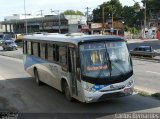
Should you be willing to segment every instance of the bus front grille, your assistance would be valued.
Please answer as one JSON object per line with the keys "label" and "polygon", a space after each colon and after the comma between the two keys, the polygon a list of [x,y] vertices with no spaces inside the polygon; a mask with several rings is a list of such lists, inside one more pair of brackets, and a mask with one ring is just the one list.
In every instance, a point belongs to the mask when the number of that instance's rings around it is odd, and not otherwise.
{"label": "bus front grille", "polygon": [[102,101],[112,98],[122,97],[126,95],[125,94],[121,92],[117,92],[115,93],[111,93],[102,95],[98,100],[98,101]]}

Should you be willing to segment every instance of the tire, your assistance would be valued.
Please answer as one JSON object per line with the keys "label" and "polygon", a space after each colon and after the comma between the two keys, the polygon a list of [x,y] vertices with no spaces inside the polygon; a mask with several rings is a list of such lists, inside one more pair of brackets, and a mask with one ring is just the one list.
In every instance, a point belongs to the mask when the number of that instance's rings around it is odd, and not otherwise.
{"label": "tire", "polygon": [[68,84],[67,83],[66,81],[64,84],[64,93],[67,100],[71,102],[73,101],[73,97],[72,99],[71,95]]}
{"label": "tire", "polygon": [[35,75],[34,79],[35,77],[35,82],[36,82],[38,86],[42,85],[42,83],[39,79],[39,77],[37,69],[34,70],[34,77]]}

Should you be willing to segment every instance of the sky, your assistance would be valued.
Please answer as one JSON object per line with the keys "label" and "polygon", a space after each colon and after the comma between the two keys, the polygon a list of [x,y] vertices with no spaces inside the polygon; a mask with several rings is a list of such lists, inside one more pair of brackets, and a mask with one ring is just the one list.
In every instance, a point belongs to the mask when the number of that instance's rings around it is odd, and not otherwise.
{"label": "sky", "polygon": [[[43,10],[43,12],[42,12],[44,15],[51,14],[51,9],[54,10],[60,10],[60,12],[62,12],[66,10],[78,10],[84,12],[87,10],[85,8],[87,7],[92,8],[88,11],[92,12],[92,10],[96,8],[104,2],[110,1],[108,0],[1,0],[0,15],[0,21],[3,21],[5,16],[12,16],[14,14],[24,14],[24,4],[25,2],[26,13],[34,15],[40,15],[40,10]],[[130,6],[134,4],[133,0],[120,0],[123,6],[126,5]],[[142,0],[135,0],[136,2],[140,2]]]}

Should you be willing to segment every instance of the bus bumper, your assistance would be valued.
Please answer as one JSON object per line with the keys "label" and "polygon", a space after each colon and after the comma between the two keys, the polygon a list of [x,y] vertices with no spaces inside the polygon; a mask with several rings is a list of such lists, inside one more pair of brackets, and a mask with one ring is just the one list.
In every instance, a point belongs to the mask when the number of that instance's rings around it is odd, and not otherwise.
{"label": "bus bumper", "polygon": [[[88,103],[100,101],[104,101],[110,99],[112,99],[120,97],[128,96],[133,94],[134,88],[133,90],[134,84],[134,82],[132,78],[129,78],[127,81],[115,84],[108,85],[108,86],[100,90],[96,91],[95,92],[91,91],[84,90],[84,98],[86,99],[84,99],[86,103]],[[116,89],[116,87],[120,87],[122,84],[124,87],[120,89]],[[131,83],[128,87],[128,83],[131,82],[132,80],[132,85]],[[109,88],[113,88],[111,89],[109,91]],[[115,90],[114,88],[115,86]]]}

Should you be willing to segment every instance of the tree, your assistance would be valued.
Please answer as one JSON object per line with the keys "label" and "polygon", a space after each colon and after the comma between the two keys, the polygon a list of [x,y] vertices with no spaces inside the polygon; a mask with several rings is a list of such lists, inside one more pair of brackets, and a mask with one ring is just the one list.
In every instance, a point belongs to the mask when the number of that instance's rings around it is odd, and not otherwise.
{"label": "tree", "polygon": [[[138,2],[137,2],[132,6],[126,6],[122,7],[122,5],[119,0],[111,0],[107,2],[105,2],[95,9],[93,11],[93,22],[103,22],[102,20],[106,21],[106,19],[111,19],[113,13],[114,20],[120,18],[124,21],[124,25],[127,26],[126,29],[127,30],[129,29],[127,28],[132,28],[141,29],[144,24],[144,12],[145,8],[141,8]],[[160,0],[142,0],[143,5],[146,1],[147,9],[147,18],[149,18],[151,14],[152,13],[157,14],[158,17],[160,14]],[[103,14],[103,10],[104,12],[104,17]],[[129,31],[131,31],[130,29]]]}
{"label": "tree", "polygon": [[107,2],[102,3],[104,4],[99,5],[99,7],[93,10],[93,22],[102,22],[103,16],[102,11],[103,13],[103,8],[104,10],[104,19],[111,19],[113,13],[113,17],[115,21],[115,19],[120,19],[124,21],[125,25],[128,25],[130,27],[136,27],[136,25],[140,28],[142,20],[143,20],[144,16],[143,11],[137,11],[140,10],[140,5],[138,3],[134,3],[136,4],[132,6],[126,6],[122,7],[122,5],[119,0],[111,0]]}
{"label": "tree", "polygon": [[[112,13],[114,18],[116,18],[121,17],[122,5],[119,1],[120,0],[112,0],[110,1],[102,3],[104,4],[99,5],[99,8],[94,9],[93,12],[93,20],[94,22],[98,22],[102,21],[103,16],[105,19],[110,18],[112,17]],[[103,8],[104,10],[104,17],[103,14]]]}
{"label": "tree", "polygon": [[149,9],[156,9],[160,10],[160,6],[159,8],[160,4],[160,0],[142,0],[143,5],[146,1],[147,7]]}
{"label": "tree", "polygon": [[160,0],[142,0],[143,5],[144,7],[146,2],[147,12],[147,16],[149,16],[152,10],[153,13],[153,10],[155,14],[160,13],[160,6],[159,8],[160,4]]}
{"label": "tree", "polygon": [[78,11],[71,10],[67,10],[62,13],[60,14],[65,15],[84,15],[82,12],[77,10]]}
{"label": "tree", "polygon": [[123,9],[122,13],[123,11],[122,15],[124,19],[126,25],[130,27],[136,27],[141,28],[141,24],[144,18],[144,14],[142,10],[140,10],[140,5],[137,3],[136,3],[132,6],[124,6]]}

